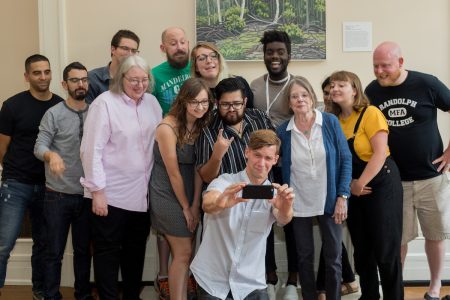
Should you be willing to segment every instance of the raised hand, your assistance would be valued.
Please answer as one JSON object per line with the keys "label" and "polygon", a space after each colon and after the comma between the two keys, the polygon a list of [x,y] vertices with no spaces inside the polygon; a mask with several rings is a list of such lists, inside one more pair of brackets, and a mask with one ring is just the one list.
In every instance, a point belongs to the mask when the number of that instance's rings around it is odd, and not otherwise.
{"label": "raised hand", "polygon": [[273,183],[274,188],[277,189],[277,193],[276,197],[270,200],[269,200],[275,208],[277,208],[280,212],[284,214],[289,212],[292,208],[293,203],[295,196],[295,195],[292,188],[289,188],[287,184],[282,185],[282,186],[276,183]]}
{"label": "raised hand", "polygon": [[243,197],[237,197],[237,193],[241,191],[246,184],[247,183],[239,183],[228,186],[224,191],[217,199],[215,203],[217,207],[221,209],[228,208],[229,208],[241,202],[245,202],[248,200],[241,198]]}
{"label": "raised hand", "polygon": [[234,139],[234,137],[232,137],[229,139],[223,136],[223,129],[219,129],[219,131],[218,136],[213,148],[213,152],[217,154],[218,155],[220,159],[224,156]]}

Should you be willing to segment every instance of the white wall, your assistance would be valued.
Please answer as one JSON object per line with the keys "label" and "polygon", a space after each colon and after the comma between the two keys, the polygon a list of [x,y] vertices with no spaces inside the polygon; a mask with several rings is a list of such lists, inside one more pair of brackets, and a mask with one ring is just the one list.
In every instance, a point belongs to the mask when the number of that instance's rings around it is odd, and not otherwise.
{"label": "white wall", "polygon": [[[120,29],[131,29],[141,37],[141,54],[153,67],[166,59],[159,51],[160,35],[164,28],[177,25],[184,28],[193,46],[195,42],[195,23],[194,0],[132,0],[128,1],[108,0],[80,0],[76,1],[58,0],[45,0],[31,1],[31,6],[23,7],[22,1],[3,0],[0,21],[0,31],[4,39],[0,48],[0,54],[5,60],[6,71],[1,75],[2,88],[0,92],[1,101],[25,88],[21,75],[23,71],[23,60],[38,49],[50,58],[53,68],[53,77],[52,90],[64,95],[59,84],[62,68],[70,62],[77,60],[86,65],[89,69],[104,65],[109,61],[111,36]],[[370,52],[348,53],[342,52],[342,21],[368,21],[373,23],[373,46],[384,40],[394,40],[402,46],[407,68],[435,74],[448,86],[450,85],[450,5],[448,0],[425,1],[421,0],[346,0],[344,1],[327,1],[327,59],[322,61],[292,61],[288,69],[291,73],[305,76],[311,81],[317,91],[323,78],[335,70],[344,69],[352,71],[359,75],[365,86],[373,79]],[[419,239],[412,247],[410,271],[406,269],[406,274],[413,279],[426,279],[427,273],[423,252],[423,242]],[[249,82],[266,71],[262,62],[230,62],[229,66],[232,73],[244,76]],[[155,244],[152,240],[149,249],[145,280],[152,280],[155,267]],[[445,145],[450,140],[450,119],[447,114],[441,113],[438,118]],[[282,245],[282,239],[277,246],[280,262],[280,267],[284,267]],[[446,262],[445,278],[450,279],[450,263]],[[19,252],[11,260],[22,258]],[[16,282],[28,283],[20,278]]]}
{"label": "white wall", "polygon": [[[367,0],[346,0],[344,1],[327,1],[326,15],[327,19],[327,59],[322,61],[292,61],[289,66],[289,72],[307,77],[318,92],[322,80],[333,71],[344,69],[352,71],[359,75],[364,86],[373,80],[371,52],[342,52],[342,21],[367,21],[373,23],[373,43],[374,47],[382,41],[391,40],[398,42],[403,50],[406,68],[434,74],[449,87],[450,83],[450,5],[448,0],[423,1],[419,0],[381,0],[377,1]],[[166,59],[159,49],[161,32],[167,27],[176,25],[185,29],[192,47],[195,43],[195,0],[151,0],[133,0],[128,2],[101,0],[91,1],[87,0],[65,1],[67,49],[65,49],[68,62],[78,60],[85,64],[88,68],[103,66],[109,61],[111,36],[119,29],[126,28],[135,31],[141,39],[141,55],[154,67]],[[251,81],[266,71],[262,61],[254,62],[229,62],[230,71]],[[439,115],[444,141],[450,140],[450,118]]]}

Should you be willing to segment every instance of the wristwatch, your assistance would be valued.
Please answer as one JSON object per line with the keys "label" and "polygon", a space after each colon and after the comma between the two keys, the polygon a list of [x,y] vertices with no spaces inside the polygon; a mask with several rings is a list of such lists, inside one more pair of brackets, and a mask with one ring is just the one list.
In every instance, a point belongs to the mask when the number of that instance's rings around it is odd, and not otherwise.
{"label": "wristwatch", "polygon": [[344,200],[348,200],[349,196],[345,195],[338,195],[338,197],[340,197],[344,199]]}

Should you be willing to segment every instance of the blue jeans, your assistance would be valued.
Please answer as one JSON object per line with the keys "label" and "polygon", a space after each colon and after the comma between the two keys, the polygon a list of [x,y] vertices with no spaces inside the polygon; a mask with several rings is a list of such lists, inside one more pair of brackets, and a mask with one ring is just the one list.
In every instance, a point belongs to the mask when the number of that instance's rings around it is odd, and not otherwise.
{"label": "blue jeans", "polygon": [[91,200],[79,195],[68,194],[50,191],[47,190],[45,194],[44,207],[44,216],[47,233],[47,243],[45,259],[46,274],[45,275],[45,300],[60,300],[62,296],[59,291],[60,285],[62,261],[69,231],[70,226],[72,225],[72,240],[74,255],[73,260],[73,264],[75,279],[75,299],[83,299],[91,295],[90,290],[90,268],[91,264],[90,245],[90,212],[92,204]]}
{"label": "blue jeans", "polygon": [[21,227],[26,209],[30,210],[33,243],[31,260],[32,270],[32,278],[33,292],[42,293],[44,289],[44,275],[45,271],[44,266],[45,234],[43,216],[43,211],[44,185],[34,185],[21,183],[13,179],[7,179],[1,183],[0,194],[0,287],[4,286],[7,264],[10,254],[20,233]]}

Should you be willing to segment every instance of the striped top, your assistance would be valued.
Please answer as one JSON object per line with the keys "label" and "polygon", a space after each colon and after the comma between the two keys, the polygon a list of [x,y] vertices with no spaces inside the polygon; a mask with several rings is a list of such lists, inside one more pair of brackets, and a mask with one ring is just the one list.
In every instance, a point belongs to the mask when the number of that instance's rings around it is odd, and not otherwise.
{"label": "striped top", "polygon": [[221,118],[216,110],[214,111],[212,120],[209,126],[204,128],[195,144],[196,160],[196,165],[200,166],[208,162],[212,154],[214,145],[217,139],[219,129],[224,129],[223,132],[224,137],[228,139],[235,137],[227,152],[223,157],[218,175],[225,173],[237,173],[245,169],[246,165],[245,153],[245,149],[249,141],[250,133],[257,130],[264,129],[270,129],[274,130],[274,127],[266,113],[258,109],[246,108],[243,121],[242,133],[242,137],[230,126],[223,123]]}

